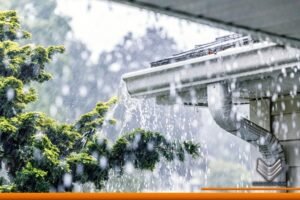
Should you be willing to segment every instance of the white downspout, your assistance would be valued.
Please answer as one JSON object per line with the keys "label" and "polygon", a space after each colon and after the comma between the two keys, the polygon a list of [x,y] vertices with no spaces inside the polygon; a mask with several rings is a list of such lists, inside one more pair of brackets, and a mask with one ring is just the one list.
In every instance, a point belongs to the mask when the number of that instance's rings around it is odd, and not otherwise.
{"label": "white downspout", "polygon": [[247,119],[241,116],[234,108],[232,101],[232,94],[229,90],[228,85],[225,83],[218,82],[218,83],[209,84],[207,87],[207,95],[208,107],[215,121],[220,127],[234,135],[239,137],[257,147],[262,155],[262,158],[257,159],[257,164],[256,169],[259,174],[262,175],[267,182],[273,182],[282,185],[286,185],[286,161],[282,146],[278,140],[273,134],[261,127]]}

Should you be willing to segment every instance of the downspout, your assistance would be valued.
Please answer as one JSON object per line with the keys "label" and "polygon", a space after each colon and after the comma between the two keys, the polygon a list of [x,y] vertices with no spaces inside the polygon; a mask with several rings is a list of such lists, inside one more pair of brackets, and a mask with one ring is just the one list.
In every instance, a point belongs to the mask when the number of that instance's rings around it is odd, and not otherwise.
{"label": "downspout", "polygon": [[262,156],[262,158],[257,159],[256,171],[268,182],[271,183],[271,182],[281,186],[286,184],[286,161],[282,146],[276,137],[270,132],[247,119],[243,117],[238,113],[234,107],[232,99],[232,93],[230,92],[227,84],[218,82],[218,83],[209,84],[207,87],[207,95],[208,107],[216,123],[223,129],[232,134],[257,147]]}

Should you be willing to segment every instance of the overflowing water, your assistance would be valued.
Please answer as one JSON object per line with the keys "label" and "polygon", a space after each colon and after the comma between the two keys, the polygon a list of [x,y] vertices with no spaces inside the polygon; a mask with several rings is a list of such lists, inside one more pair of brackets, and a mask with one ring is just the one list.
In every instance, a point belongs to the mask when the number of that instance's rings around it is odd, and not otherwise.
{"label": "overflowing water", "polygon": [[[249,184],[249,175],[246,170],[249,157],[245,149],[241,149],[234,155],[224,155],[223,153],[235,148],[239,141],[234,138],[219,156],[215,156],[216,148],[223,146],[218,144],[218,139],[222,139],[224,132],[214,125],[214,121],[209,114],[206,108],[197,108],[189,106],[179,105],[158,105],[155,98],[140,99],[132,98],[128,93],[124,82],[121,82],[118,97],[119,101],[111,110],[106,117],[110,118],[113,117],[117,119],[117,123],[114,127],[105,122],[102,132],[105,136],[113,141],[123,134],[137,128],[141,128],[161,133],[169,140],[179,140],[177,141],[190,140],[201,145],[201,157],[194,159],[189,157],[183,162],[176,160],[171,162],[167,162],[163,159],[156,166],[153,172],[149,171],[143,171],[134,169],[130,163],[125,167],[125,173],[120,177],[113,169],[110,173],[110,178],[107,183],[104,190],[113,192],[118,191],[187,191],[201,192],[200,188],[210,186],[216,186],[220,177],[224,182],[230,180],[229,184],[239,185],[244,186]],[[235,170],[240,170],[236,175],[225,174],[227,169],[230,172],[232,165]],[[218,157],[230,157],[232,162],[221,161]],[[237,159],[240,164],[234,167],[234,159]],[[214,142],[206,140],[210,138],[216,138]],[[217,172],[219,177],[215,177],[215,172]],[[209,137],[207,130],[211,130]],[[207,146],[207,142],[214,146]],[[246,146],[249,152],[249,146]],[[211,155],[209,151],[213,152]]]}

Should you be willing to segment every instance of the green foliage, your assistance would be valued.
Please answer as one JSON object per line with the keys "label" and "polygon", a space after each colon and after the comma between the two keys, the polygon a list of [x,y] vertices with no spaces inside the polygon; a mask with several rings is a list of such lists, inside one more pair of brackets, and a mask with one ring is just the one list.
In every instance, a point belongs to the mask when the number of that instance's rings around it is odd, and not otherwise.
{"label": "green foliage", "polygon": [[[160,160],[161,155],[170,161],[175,159],[176,157],[183,162],[185,153],[186,152],[194,156],[199,155],[199,145],[188,142],[183,144],[177,142],[173,142],[167,141],[165,137],[158,133],[147,131],[141,129],[137,129],[132,132],[127,134],[126,134],[117,140],[115,144],[112,148],[111,158],[113,165],[117,165],[123,167],[126,162],[132,162],[136,168],[141,169],[153,170],[155,168],[155,164]],[[191,145],[185,145],[189,143]],[[193,145],[193,148],[189,147]]]}
{"label": "green foliage", "polygon": [[23,84],[21,80],[15,78],[10,76],[11,77],[0,77],[0,115],[3,116],[8,117],[12,117],[21,112],[25,107],[25,105],[35,100],[36,98],[35,92],[32,88],[28,90],[30,91],[25,92],[23,89]]}
{"label": "green foliage", "polygon": [[6,77],[13,76],[21,80],[25,83],[32,81],[44,82],[51,79],[51,75],[45,71],[45,66],[51,59],[55,53],[60,53],[64,51],[64,48],[61,46],[51,46],[46,48],[39,46],[27,45],[23,46],[19,46],[19,44],[6,39],[5,34],[3,38],[0,37],[0,41],[3,40],[0,45],[0,57],[1,61],[0,66],[1,66],[0,75]]}
{"label": "green foliage", "polygon": [[[39,44],[47,46],[54,44],[64,44],[68,49],[68,53],[58,56],[46,65],[50,73],[55,78],[41,84],[34,82],[30,83],[38,93],[39,100],[29,104],[26,109],[28,111],[33,111],[38,110],[50,114],[50,107],[55,101],[57,96],[63,99],[62,103],[69,102],[64,105],[59,106],[59,113],[50,115],[61,121],[75,121],[78,116],[75,107],[82,109],[83,106],[74,105],[71,99],[75,100],[76,94],[72,92],[72,97],[68,97],[71,95],[71,88],[69,95],[64,96],[61,87],[67,85],[72,85],[68,82],[74,78],[77,79],[76,74],[84,75],[84,72],[88,66],[87,63],[89,60],[87,57],[83,63],[80,55],[88,50],[80,40],[68,36],[72,31],[70,24],[71,18],[62,14],[56,12],[58,4],[56,0],[21,0],[0,0],[0,10],[17,10],[22,20],[22,26],[25,30],[29,30],[33,36],[29,39],[17,41],[24,45],[30,42],[35,44]],[[95,100],[88,108],[84,110],[86,112],[95,106]],[[65,73],[66,69],[72,73],[68,78]],[[82,84],[78,81],[74,80],[72,83],[76,83],[77,86]],[[81,101],[83,105],[87,104],[88,99],[86,97],[85,101]],[[80,80],[83,76],[78,76]],[[76,91],[79,89],[76,85]]]}
{"label": "green foliage", "polygon": [[47,172],[43,170],[36,168],[33,167],[29,161],[24,168],[16,174],[15,182],[16,186],[16,190],[22,192],[37,192],[35,191],[41,192],[45,192],[49,191],[49,187],[50,187],[49,183],[46,178],[47,176]]}
{"label": "green foliage", "polygon": [[110,107],[116,103],[117,99],[113,98],[107,102],[99,102],[93,110],[81,116],[79,120],[73,124],[61,124],[39,112],[24,112],[25,106],[36,99],[35,92],[32,88],[25,90],[29,83],[34,81],[40,83],[50,79],[50,74],[45,71],[46,64],[50,62],[55,53],[62,53],[64,48],[60,46],[51,46],[47,48],[31,45],[20,46],[15,40],[22,38],[27,38],[30,34],[21,30],[16,12],[12,11],[0,12],[0,142],[0,161],[5,163],[5,168],[11,180],[10,185],[5,185],[2,178],[0,192],[18,191],[25,192],[45,192],[52,188],[63,188],[68,191],[72,190],[73,184],[67,184],[63,177],[70,176],[73,182],[78,182],[82,183],[93,182],[98,189],[102,188],[108,178],[109,170],[118,168],[122,171],[127,162],[132,162],[135,168],[146,170],[153,170],[157,162],[164,156],[168,161],[177,158],[183,162],[186,153],[198,156],[199,146],[190,142],[181,143],[168,141],[160,134],[138,129],[119,138],[115,143],[111,143],[98,132],[106,120],[112,124],[116,123],[114,119],[106,119],[106,114]]}
{"label": "green foliage", "polygon": [[1,193],[6,192],[16,192],[16,188],[15,185],[1,185],[0,187],[0,191]]}
{"label": "green foliage", "polygon": [[[106,113],[111,106],[116,103],[117,99],[118,98],[114,97],[107,102],[101,102],[97,103],[96,107],[91,111],[90,112],[83,115],[81,117],[77,122],[76,125],[77,130],[82,133],[87,133],[85,134],[93,135],[95,132],[97,128],[101,128],[103,124],[104,120],[104,117]],[[113,119],[109,119],[110,124],[114,124],[115,122],[115,120]]]}
{"label": "green foliage", "polygon": [[0,41],[11,40],[21,39],[28,38],[31,36],[28,32],[20,30],[20,26],[18,18],[15,11],[5,11],[0,13]]}

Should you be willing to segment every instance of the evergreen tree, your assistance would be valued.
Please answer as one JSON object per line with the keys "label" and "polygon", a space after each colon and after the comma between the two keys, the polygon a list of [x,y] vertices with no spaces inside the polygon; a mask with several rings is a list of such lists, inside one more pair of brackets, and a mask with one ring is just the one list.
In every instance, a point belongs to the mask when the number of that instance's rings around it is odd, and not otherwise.
{"label": "evergreen tree", "polygon": [[[68,52],[55,58],[47,65],[49,66],[48,70],[53,76],[53,78],[43,84],[37,84],[32,81],[32,85],[38,92],[38,101],[36,101],[27,106],[27,111],[32,111],[37,110],[49,114],[56,119],[62,122],[73,122],[77,119],[75,115],[78,117],[82,114],[92,109],[97,101],[93,100],[93,105],[89,104],[89,109],[80,110],[78,114],[78,108],[83,107],[87,103],[74,104],[73,101],[78,99],[78,85],[86,85],[84,81],[80,80],[89,75],[87,69],[91,67],[90,58],[90,52],[84,43],[74,37],[74,33],[70,24],[71,18],[65,15],[59,14],[56,12],[57,8],[57,0],[21,0],[0,0],[0,10],[16,10],[23,21],[22,27],[32,33],[33,37],[25,41],[27,42],[34,43],[43,45],[64,44]],[[60,111],[55,113],[51,112],[53,108]],[[59,105],[55,104],[59,100]],[[23,45],[24,41],[20,41]],[[76,78],[81,74],[80,78]],[[66,91],[62,89],[66,87]],[[87,98],[91,101],[92,98]],[[71,86],[76,85],[75,88]],[[83,102],[81,97],[80,101]],[[105,98],[101,98],[103,101]]]}
{"label": "evergreen tree", "polygon": [[169,161],[176,159],[183,161],[186,153],[196,157],[199,153],[198,145],[189,141],[179,142],[169,141],[158,133],[137,129],[120,137],[113,143],[104,137],[99,130],[105,121],[115,124],[114,119],[106,119],[105,115],[111,106],[117,102],[115,97],[106,102],[99,102],[93,110],[83,115],[74,124],[65,124],[59,123],[42,113],[36,112],[24,112],[26,105],[36,100],[36,91],[28,85],[33,82],[42,83],[52,78],[45,68],[56,53],[62,53],[65,49],[61,46],[52,46],[46,47],[29,44],[23,46],[18,43],[20,39],[26,39],[30,37],[30,33],[22,30],[20,26],[18,17],[15,11],[1,11],[0,16],[0,143],[0,157],[2,169],[7,172],[9,180],[2,177],[0,181],[1,186],[0,191],[41,192],[48,191],[52,188],[71,191],[75,182],[80,183],[93,182],[97,189],[101,189],[108,178],[109,170],[118,170],[121,175],[125,166],[129,161],[136,169],[152,170],[162,157]]}

